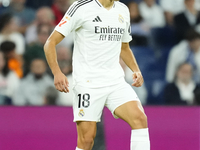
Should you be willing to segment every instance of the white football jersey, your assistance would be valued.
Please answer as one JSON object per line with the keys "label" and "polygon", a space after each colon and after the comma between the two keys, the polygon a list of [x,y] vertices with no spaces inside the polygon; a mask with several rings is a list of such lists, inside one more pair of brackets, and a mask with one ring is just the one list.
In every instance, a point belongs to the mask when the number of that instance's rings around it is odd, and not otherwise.
{"label": "white football jersey", "polygon": [[100,87],[112,85],[117,83],[124,78],[124,73],[119,63],[122,42],[127,43],[131,41],[132,39],[130,35],[130,16],[129,11],[126,5],[122,4],[121,2],[115,1],[113,7],[109,10],[105,9],[98,0],[81,0],[73,3],[66,13],[61,22],[56,26],[55,30],[65,36],[72,32],[74,33],[74,41],[73,64],[73,71],[74,85],[78,84],[82,86],[89,87]]}

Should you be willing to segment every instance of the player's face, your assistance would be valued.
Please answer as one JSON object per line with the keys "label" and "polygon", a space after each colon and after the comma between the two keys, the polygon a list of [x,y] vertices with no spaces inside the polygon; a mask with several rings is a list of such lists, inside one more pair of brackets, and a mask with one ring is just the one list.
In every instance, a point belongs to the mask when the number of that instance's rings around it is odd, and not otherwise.
{"label": "player's face", "polygon": [[189,64],[186,64],[182,65],[179,69],[177,73],[177,76],[178,80],[185,82],[187,82],[191,80],[192,78],[192,66]]}

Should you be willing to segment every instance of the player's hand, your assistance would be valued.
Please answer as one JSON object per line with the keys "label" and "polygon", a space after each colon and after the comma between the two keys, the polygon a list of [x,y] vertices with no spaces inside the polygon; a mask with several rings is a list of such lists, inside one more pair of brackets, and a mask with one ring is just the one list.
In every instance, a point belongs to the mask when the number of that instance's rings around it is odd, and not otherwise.
{"label": "player's hand", "polygon": [[143,77],[141,73],[142,72],[134,72],[133,75],[133,82],[135,82],[131,85],[137,87],[141,87],[143,83],[144,82]]}
{"label": "player's hand", "polygon": [[69,91],[68,86],[69,88],[69,83],[67,77],[61,72],[57,72],[59,73],[54,74],[54,84],[57,90],[60,90],[58,91],[68,93]]}

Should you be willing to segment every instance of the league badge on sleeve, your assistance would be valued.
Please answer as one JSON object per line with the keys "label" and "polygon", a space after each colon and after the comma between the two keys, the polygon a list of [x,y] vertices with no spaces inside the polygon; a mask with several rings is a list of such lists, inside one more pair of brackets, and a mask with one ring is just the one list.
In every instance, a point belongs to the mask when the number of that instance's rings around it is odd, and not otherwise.
{"label": "league badge on sleeve", "polygon": [[62,19],[59,25],[59,27],[60,27],[66,23],[70,20],[70,17],[67,16],[63,19]]}
{"label": "league badge on sleeve", "polygon": [[66,23],[68,22],[65,20],[61,20],[61,24],[60,22],[59,27],[60,27]]}

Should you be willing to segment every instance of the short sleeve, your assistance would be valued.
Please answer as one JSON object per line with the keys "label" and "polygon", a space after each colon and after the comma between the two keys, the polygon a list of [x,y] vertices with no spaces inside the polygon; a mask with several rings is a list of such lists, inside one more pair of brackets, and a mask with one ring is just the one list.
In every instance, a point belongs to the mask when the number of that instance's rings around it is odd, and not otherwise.
{"label": "short sleeve", "polygon": [[55,30],[62,34],[62,35],[66,36],[80,27],[81,27],[82,23],[82,15],[83,13],[81,8],[77,6],[79,6],[79,4],[77,0],[76,2],[75,2],[70,6],[68,10],[65,14],[63,18],[60,22],[56,27]]}
{"label": "short sleeve", "polygon": [[125,31],[122,38],[122,42],[125,43],[129,43],[132,39],[131,32],[130,19],[130,15],[129,10],[127,14],[125,21],[126,20],[125,24],[126,22],[126,26]]}

